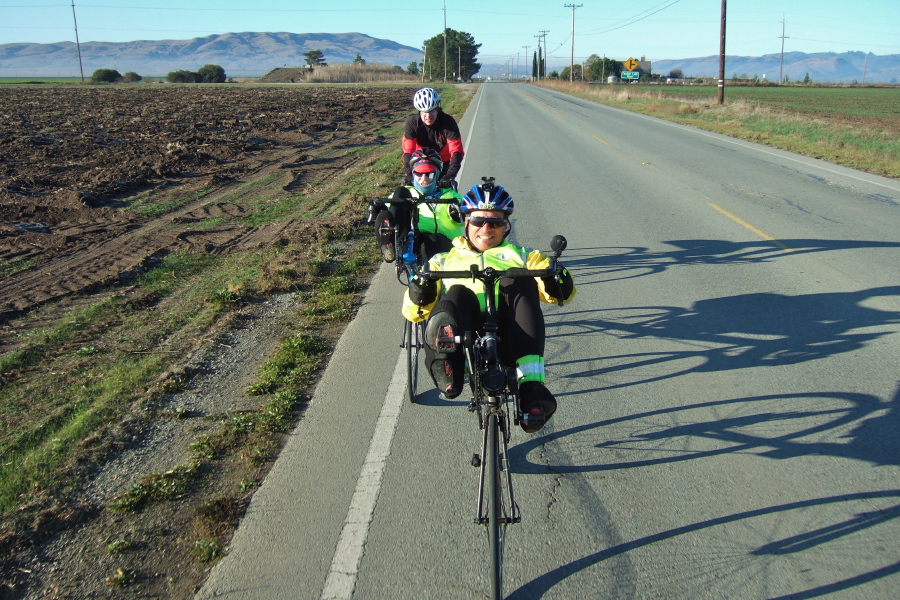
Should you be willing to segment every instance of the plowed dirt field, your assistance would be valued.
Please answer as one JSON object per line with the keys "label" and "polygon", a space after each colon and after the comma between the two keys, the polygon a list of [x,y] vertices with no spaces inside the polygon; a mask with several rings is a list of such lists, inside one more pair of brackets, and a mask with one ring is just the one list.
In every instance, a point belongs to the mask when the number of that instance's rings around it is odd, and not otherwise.
{"label": "plowed dirt field", "polygon": [[0,321],[56,298],[106,284],[141,270],[158,252],[183,249],[225,252],[232,246],[251,244],[277,236],[279,232],[229,228],[192,232],[191,223],[214,215],[221,208],[203,201],[186,204],[173,212],[162,211],[159,202],[128,211],[121,198],[177,184],[181,198],[199,189],[227,185],[269,167],[292,170],[296,187],[352,165],[353,153],[329,160],[311,159],[308,153],[326,148],[385,143],[370,132],[409,110],[409,92],[406,88],[169,86],[149,84],[135,87],[41,88],[30,86],[0,88],[0,276]]}

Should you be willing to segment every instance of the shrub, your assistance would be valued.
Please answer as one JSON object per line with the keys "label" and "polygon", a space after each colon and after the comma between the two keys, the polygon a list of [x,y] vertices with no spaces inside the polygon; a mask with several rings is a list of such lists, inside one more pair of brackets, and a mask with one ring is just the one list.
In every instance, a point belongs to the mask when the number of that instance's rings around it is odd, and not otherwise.
{"label": "shrub", "polygon": [[184,70],[180,70],[176,71],[170,72],[166,75],[166,80],[171,83],[195,83],[199,81],[199,75],[196,73]]}
{"label": "shrub", "polygon": [[116,70],[112,69],[96,69],[91,77],[91,83],[115,83],[121,80],[122,78],[121,74]]}
{"label": "shrub", "polygon": [[196,75],[199,76],[199,82],[208,83],[224,83],[226,80],[226,75],[224,70],[220,65],[208,64],[199,69]]}
{"label": "shrub", "polygon": [[124,74],[122,78],[125,83],[129,83],[138,82],[142,81],[143,78],[138,74],[132,71],[129,71]]}

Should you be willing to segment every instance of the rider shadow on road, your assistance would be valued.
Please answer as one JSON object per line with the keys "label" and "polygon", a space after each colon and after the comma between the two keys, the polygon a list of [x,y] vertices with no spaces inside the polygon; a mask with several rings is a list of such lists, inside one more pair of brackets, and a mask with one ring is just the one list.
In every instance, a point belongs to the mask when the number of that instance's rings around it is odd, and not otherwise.
{"label": "rider shadow on road", "polygon": [[[772,293],[755,293],[701,300],[686,308],[674,306],[640,306],[565,313],[565,320],[551,323],[549,329],[565,328],[563,336],[599,334],[623,340],[658,339],[681,345],[680,349],[609,356],[560,363],[593,365],[601,360],[612,365],[607,367],[592,367],[565,376],[574,379],[607,380],[610,375],[652,365],[673,364],[670,371],[646,378],[581,389],[578,393],[583,394],[677,377],[688,373],[725,371],[738,369],[799,364],[857,350],[896,331],[900,320],[900,311],[879,309],[872,306],[891,304],[893,297],[900,297],[900,285],[858,291],[798,295],[794,296]],[[687,367],[674,367],[676,362],[687,363]]]}
{"label": "rider shadow on road", "polygon": [[[689,307],[653,306],[568,313],[549,327],[566,341],[578,335],[603,335],[625,340],[662,339],[663,349],[565,361],[564,349],[548,361],[566,371],[559,379],[568,381],[569,392],[558,396],[594,396],[603,392],[674,379],[692,374],[797,365],[855,351],[898,331],[900,312],[875,308],[895,306],[893,298],[900,295],[900,285],[853,292],[791,296],[769,293],[749,294],[698,301]],[[605,470],[690,459],[717,454],[753,449],[768,458],[788,458],[799,455],[820,454],[853,458],[877,465],[900,464],[900,448],[892,441],[900,427],[900,397],[889,401],[874,395],[825,389],[816,392],[788,393],[726,399],[663,408],[551,434],[555,438],[605,426],[603,446],[636,445],[648,451],[654,445],[654,458],[631,460],[627,463],[558,467],[563,470]],[[660,458],[659,450],[691,440],[706,440],[705,447]],[[642,434],[616,440],[614,434],[618,423],[643,421]]]}
{"label": "rider shadow on road", "polygon": [[[514,472],[528,474],[601,472],[691,461],[732,453],[751,454],[764,458],[782,460],[805,456],[831,456],[868,462],[873,466],[900,465],[900,448],[896,443],[896,432],[900,430],[900,386],[887,404],[876,396],[866,394],[823,392],[799,393],[737,398],[670,407],[550,432],[546,435],[511,447],[510,456]],[[552,443],[556,445],[551,453],[544,448],[541,463],[529,461],[529,453]],[[584,434],[603,430],[603,442],[596,443],[597,437]],[[577,463],[564,464],[557,459],[578,456]]]}
{"label": "rider shadow on road", "polygon": [[644,247],[624,247],[568,248],[564,262],[573,273],[580,287],[658,274],[676,267],[699,265],[720,265],[724,266],[767,263],[813,253],[875,249],[900,249],[900,243],[862,240],[788,239],[775,243],[763,240],[746,242],[704,239],[667,240],[660,243],[672,246],[673,250],[657,251]]}

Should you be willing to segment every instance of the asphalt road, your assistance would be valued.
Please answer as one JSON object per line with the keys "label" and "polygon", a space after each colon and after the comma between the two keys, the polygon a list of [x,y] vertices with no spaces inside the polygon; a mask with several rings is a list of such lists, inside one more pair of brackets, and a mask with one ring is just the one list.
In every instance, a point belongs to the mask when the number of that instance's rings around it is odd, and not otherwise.
{"label": "asphalt road", "polygon": [[[483,84],[461,123],[467,148],[460,188],[491,174],[515,197],[514,240],[544,250],[557,232],[570,240],[564,261],[579,282],[576,300],[564,307],[546,307],[548,384],[561,404],[551,423],[536,436],[514,431],[511,458],[522,523],[509,528],[505,580],[510,598],[711,598],[896,598],[900,583],[900,377],[900,183],[773,149],[610,108],[523,84]],[[461,400],[447,401],[423,388],[419,405],[404,404],[398,304],[403,290],[387,266],[378,274],[357,319],[348,327],[304,419],[251,504],[227,557],[217,565],[197,598],[480,598],[487,595],[486,534],[473,523],[477,471],[467,463],[480,442],[477,424]]]}

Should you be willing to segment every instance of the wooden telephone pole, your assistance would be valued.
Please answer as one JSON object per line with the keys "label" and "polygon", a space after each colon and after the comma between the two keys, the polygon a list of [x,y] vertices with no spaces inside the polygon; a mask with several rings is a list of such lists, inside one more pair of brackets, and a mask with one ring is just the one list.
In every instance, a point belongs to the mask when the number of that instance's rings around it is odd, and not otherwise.
{"label": "wooden telephone pole", "polygon": [[574,48],[575,26],[575,9],[584,5],[582,4],[567,4],[563,6],[572,8],[572,25],[571,46],[570,69],[570,82],[574,81],[573,80],[574,66]]}

